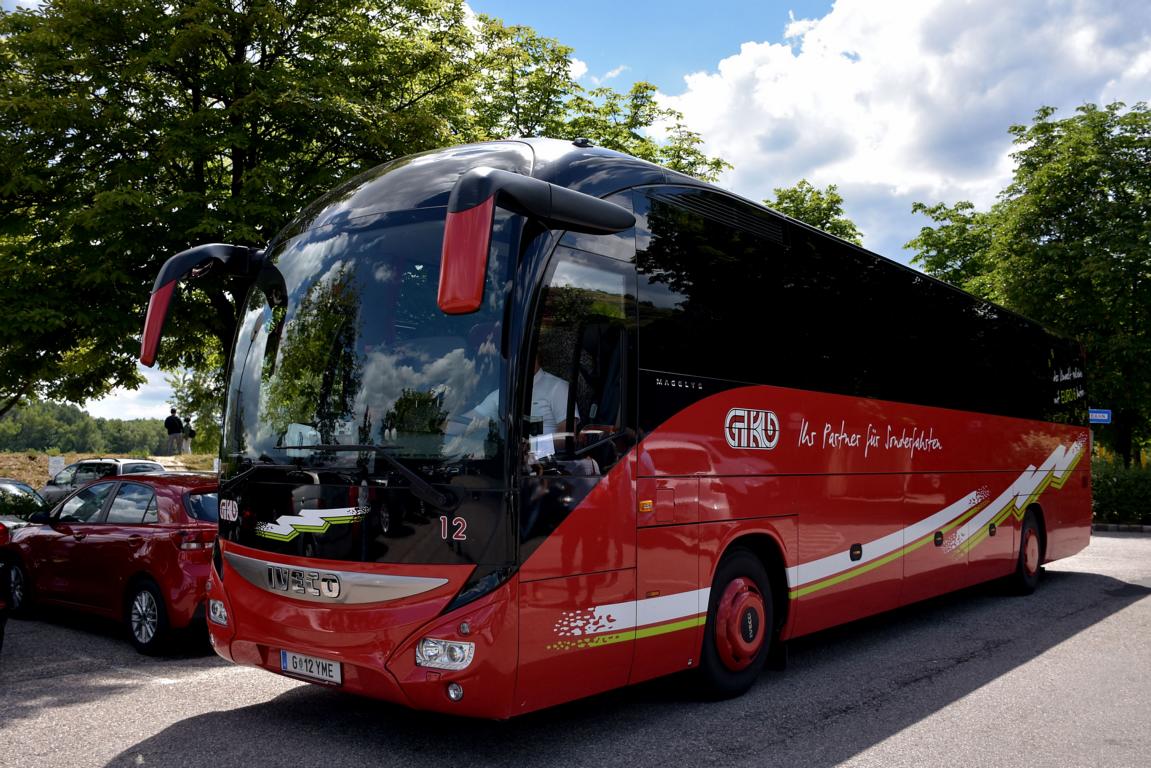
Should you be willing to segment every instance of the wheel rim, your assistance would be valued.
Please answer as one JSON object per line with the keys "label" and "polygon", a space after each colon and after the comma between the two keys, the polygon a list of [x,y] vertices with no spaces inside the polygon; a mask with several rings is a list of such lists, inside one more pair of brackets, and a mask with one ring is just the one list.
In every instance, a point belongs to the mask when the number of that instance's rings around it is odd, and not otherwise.
{"label": "wheel rim", "polygon": [[1024,568],[1028,576],[1033,576],[1038,572],[1040,556],[1040,552],[1039,539],[1034,529],[1029,528],[1026,532],[1024,543]]}
{"label": "wheel rim", "polygon": [[14,566],[10,575],[10,594],[13,610],[17,610],[21,608],[23,603],[25,591],[25,585],[24,574],[22,570],[19,566]]}
{"label": "wheel rim", "polygon": [[730,671],[740,671],[750,666],[764,645],[766,617],[765,601],[754,581],[744,576],[731,580],[724,591],[717,606],[715,629],[715,640],[720,660]]}
{"label": "wheel rim", "polygon": [[154,596],[147,590],[142,590],[135,595],[131,610],[131,626],[133,634],[137,641],[143,644],[149,643],[155,637],[158,620],[158,608]]}

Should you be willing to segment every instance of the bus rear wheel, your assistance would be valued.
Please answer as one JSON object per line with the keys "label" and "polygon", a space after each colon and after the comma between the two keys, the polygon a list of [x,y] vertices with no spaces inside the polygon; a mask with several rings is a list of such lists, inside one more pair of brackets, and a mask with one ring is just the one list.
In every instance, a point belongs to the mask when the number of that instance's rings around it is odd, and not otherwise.
{"label": "bus rear wheel", "polygon": [[1029,511],[1025,514],[1020,531],[1020,547],[1017,558],[1016,568],[1011,578],[1011,587],[1013,592],[1020,595],[1028,595],[1034,592],[1038,585],[1041,573],[1042,553],[1042,542],[1040,529],[1034,511]]}
{"label": "bus rear wheel", "polygon": [[711,592],[701,660],[699,671],[705,695],[711,698],[729,698],[743,694],[752,686],[762,671],[770,649],[773,623],[773,603],[766,572],[760,560],[746,549],[735,549],[724,556],[717,569]]}

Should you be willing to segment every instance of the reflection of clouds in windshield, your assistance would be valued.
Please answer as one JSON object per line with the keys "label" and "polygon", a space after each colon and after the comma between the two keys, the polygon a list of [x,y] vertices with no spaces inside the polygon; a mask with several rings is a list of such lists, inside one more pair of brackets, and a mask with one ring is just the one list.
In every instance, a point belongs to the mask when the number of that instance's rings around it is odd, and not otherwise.
{"label": "reflection of clouds in windshield", "polygon": [[320,286],[326,287],[341,278],[341,273],[345,267],[345,262],[341,260],[336,260],[320,278],[316,282],[309,290],[313,289]]}
{"label": "reflection of clouds in windshield", "polygon": [[399,276],[396,271],[392,268],[390,264],[385,263],[381,263],[374,266],[373,276],[376,281],[380,283],[384,283],[395,282]]}
{"label": "reflection of clouds in windshield", "polygon": [[280,258],[278,265],[285,281],[290,290],[294,290],[299,286],[312,280],[314,276],[322,270],[325,264],[332,255],[347,253],[349,236],[346,232],[337,235],[299,244],[291,250],[291,259]]}
{"label": "reflection of clouds in windshield", "polygon": [[468,357],[463,348],[456,348],[433,361],[423,354],[421,359],[376,351],[369,354],[363,365],[363,386],[356,399],[356,413],[362,414],[367,407],[376,419],[392,408],[405,389],[421,392],[433,391],[443,395],[442,408],[450,414],[456,414],[479,399],[476,391],[481,378],[474,361]]}

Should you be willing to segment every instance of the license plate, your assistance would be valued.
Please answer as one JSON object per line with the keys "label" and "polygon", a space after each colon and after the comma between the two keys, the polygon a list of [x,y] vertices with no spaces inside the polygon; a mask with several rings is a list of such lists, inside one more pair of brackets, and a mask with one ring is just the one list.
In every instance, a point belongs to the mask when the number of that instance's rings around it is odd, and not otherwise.
{"label": "license plate", "polygon": [[334,684],[342,684],[342,671],[340,662],[300,654],[285,650],[280,651],[281,670],[288,674]]}

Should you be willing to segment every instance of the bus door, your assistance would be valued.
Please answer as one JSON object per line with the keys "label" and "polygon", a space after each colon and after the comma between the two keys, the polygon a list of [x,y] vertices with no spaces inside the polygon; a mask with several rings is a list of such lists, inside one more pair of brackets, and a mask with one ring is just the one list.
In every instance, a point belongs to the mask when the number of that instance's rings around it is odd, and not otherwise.
{"label": "bus door", "polygon": [[521,711],[539,708],[627,684],[635,630],[635,432],[629,402],[634,331],[634,265],[561,245],[547,271],[542,295],[538,303],[523,385],[519,526],[521,563],[519,594],[520,616],[519,669],[516,704]]}
{"label": "bus door", "polygon": [[[701,622],[707,611],[707,595],[700,593],[700,482],[707,482],[706,472],[711,465],[704,450],[685,442],[673,444],[655,437],[641,446],[639,459],[637,537],[637,633],[635,658],[630,682],[634,683],[673,672],[688,669],[697,664],[702,641]],[[680,476],[668,475],[668,471],[683,472]],[[689,474],[694,468],[699,474]]]}

